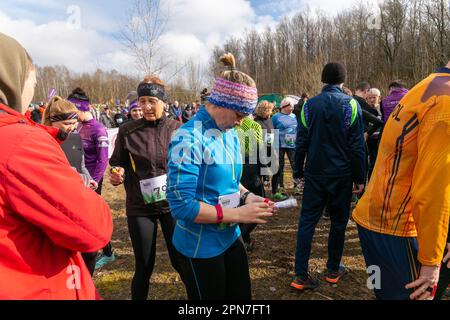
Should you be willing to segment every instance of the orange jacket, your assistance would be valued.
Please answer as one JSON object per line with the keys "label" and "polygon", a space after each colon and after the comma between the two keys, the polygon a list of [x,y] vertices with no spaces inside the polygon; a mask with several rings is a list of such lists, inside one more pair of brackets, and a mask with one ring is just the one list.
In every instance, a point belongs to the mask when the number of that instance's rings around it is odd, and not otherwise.
{"label": "orange jacket", "polygon": [[384,129],[375,167],[369,184],[365,193],[353,213],[354,220],[360,225],[370,230],[380,233],[403,237],[417,237],[419,246],[418,259],[423,265],[440,265],[447,239],[450,209],[450,69],[444,68],[434,73],[414,87],[409,93],[405,95],[389,118]]}
{"label": "orange jacket", "polygon": [[111,237],[112,231],[112,221],[109,208],[103,199],[93,191],[85,187],[79,174],[71,168],[63,152],[53,136],[47,131],[13,110],[0,104],[0,295],[0,299],[97,299],[98,295],[91,277],[79,252],[93,252],[105,246]]}

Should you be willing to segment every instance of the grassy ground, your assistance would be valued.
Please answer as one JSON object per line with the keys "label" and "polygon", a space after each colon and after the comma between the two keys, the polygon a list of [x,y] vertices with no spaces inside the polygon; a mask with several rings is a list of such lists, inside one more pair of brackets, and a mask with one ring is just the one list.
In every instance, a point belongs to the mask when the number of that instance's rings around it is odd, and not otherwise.
{"label": "grassy ground", "polygon": [[[343,262],[351,271],[338,285],[329,285],[323,279],[322,273],[326,264],[329,221],[321,220],[316,230],[310,263],[310,271],[321,280],[319,288],[313,291],[299,292],[289,287],[293,273],[297,226],[299,213],[298,209],[282,210],[265,225],[258,226],[252,234],[256,242],[255,248],[249,255],[250,270],[252,282],[253,299],[294,300],[323,300],[374,299],[373,293],[366,287],[367,276],[364,261],[362,256],[355,224],[350,221],[347,233]],[[103,195],[111,207],[113,214],[115,226],[112,243],[118,259],[95,273],[95,281],[104,299],[130,299],[130,286],[134,268],[134,260],[131,243],[128,233],[125,214],[125,195],[123,187],[114,188],[105,180]],[[164,240],[159,229],[157,246],[156,263],[151,280],[149,299],[164,300],[186,299],[184,287],[178,275],[173,269],[170,264]]]}

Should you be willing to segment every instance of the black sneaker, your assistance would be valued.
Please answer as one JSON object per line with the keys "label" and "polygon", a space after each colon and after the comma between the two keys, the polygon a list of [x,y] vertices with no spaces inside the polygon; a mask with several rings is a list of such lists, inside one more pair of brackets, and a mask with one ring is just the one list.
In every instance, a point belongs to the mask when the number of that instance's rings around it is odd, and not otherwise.
{"label": "black sneaker", "polygon": [[319,284],[317,279],[310,276],[305,280],[301,279],[299,276],[295,276],[293,279],[293,280],[290,285],[292,287],[298,290],[304,291],[302,290],[310,289],[312,290],[317,288]]}
{"label": "black sneaker", "polygon": [[338,271],[332,271],[328,270],[325,274],[325,280],[329,283],[333,284],[337,284],[342,277],[348,273],[348,271],[346,267],[342,265],[341,264]]}

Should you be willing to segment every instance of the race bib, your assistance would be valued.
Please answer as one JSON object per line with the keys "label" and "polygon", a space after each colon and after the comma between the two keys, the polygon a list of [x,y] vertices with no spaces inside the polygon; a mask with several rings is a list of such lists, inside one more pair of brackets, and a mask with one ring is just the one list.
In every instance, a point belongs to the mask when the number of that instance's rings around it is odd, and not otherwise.
{"label": "race bib", "polygon": [[235,208],[239,206],[240,202],[240,192],[238,192],[229,195],[221,196],[218,198],[219,202],[223,208]]}
{"label": "race bib", "polygon": [[275,134],[273,133],[266,133],[265,142],[268,145],[272,145],[274,142]]}
{"label": "race bib", "polygon": [[285,144],[289,146],[295,146],[296,139],[296,135],[294,134],[286,134],[285,137]]}
{"label": "race bib", "polygon": [[[221,196],[218,198],[219,202],[223,208],[236,208],[239,206],[240,202],[240,192],[236,192],[236,193],[228,195]],[[218,229],[220,230],[224,230],[225,228],[234,226],[237,223],[222,223],[218,225]]]}
{"label": "race bib", "polygon": [[140,185],[141,191],[145,204],[151,204],[166,200],[166,185],[167,175],[157,177],[140,181]]}

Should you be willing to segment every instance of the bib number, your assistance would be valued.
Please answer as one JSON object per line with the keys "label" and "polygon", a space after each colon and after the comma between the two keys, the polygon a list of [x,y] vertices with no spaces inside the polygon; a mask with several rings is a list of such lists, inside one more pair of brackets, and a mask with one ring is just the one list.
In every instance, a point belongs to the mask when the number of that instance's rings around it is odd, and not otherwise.
{"label": "bib number", "polygon": [[[236,208],[239,206],[240,202],[240,192],[236,192],[236,193],[228,195],[221,196],[218,198],[219,202],[223,208]],[[237,224],[235,223],[222,223],[218,225],[218,229],[220,230],[224,230],[228,227],[232,227]]]}
{"label": "bib number", "polygon": [[272,145],[274,142],[275,134],[273,133],[266,133],[265,141],[267,145]]}
{"label": "bib number", "polygon": [[285,144],[289,146],[295,146],[296,139],[296,135],[294,134],[286,134],[285,137]]}
{"label": "bib number", "polygon": [[141,191],[145,204],[151,204],[166,200],[166,185],[167,175],[157,177],[140,181],[140,185]]}

